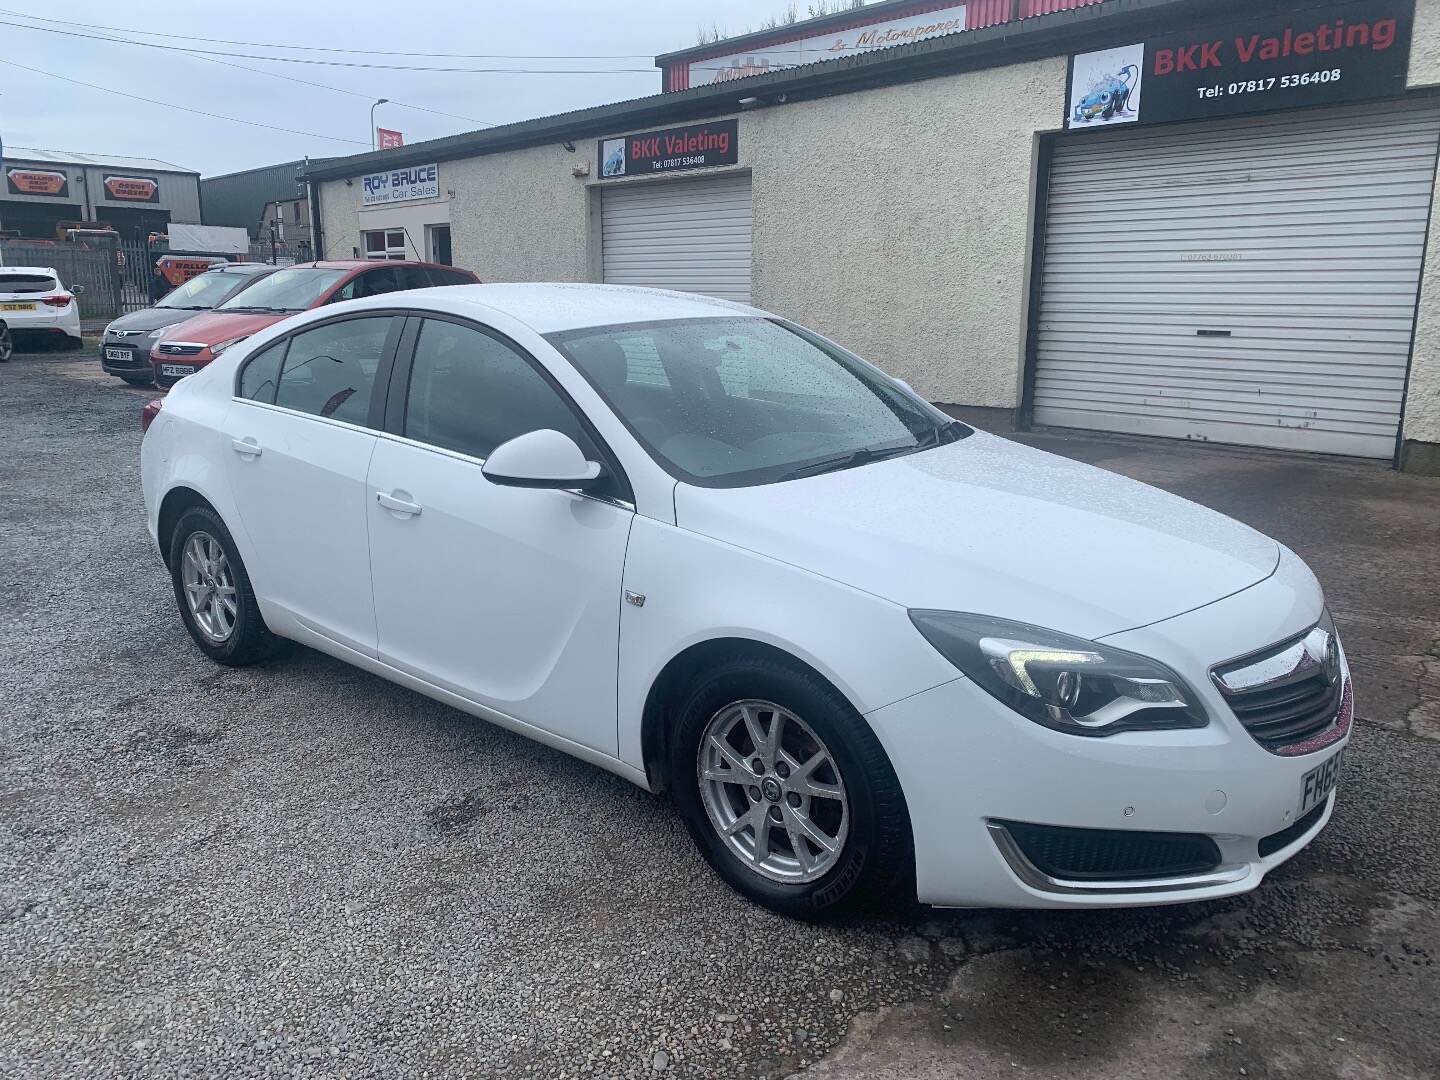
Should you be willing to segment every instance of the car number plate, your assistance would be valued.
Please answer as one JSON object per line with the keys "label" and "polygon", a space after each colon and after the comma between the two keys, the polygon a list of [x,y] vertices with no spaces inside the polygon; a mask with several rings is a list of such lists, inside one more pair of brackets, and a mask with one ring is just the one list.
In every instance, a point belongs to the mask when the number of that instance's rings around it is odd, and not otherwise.
{"label": "car number plate", "polygon": [[1302,816],[1326,799],[1336,786],[1340,769],[1346,752],[1342,749],[1322,763],[1304,774],[1301,783],[1301,797],[1298,816]]}
{"label": "car number plate", "polygon": [[127,362],[131,360],[131,350],[123,348],[106,347],[104,353],[106,359],[123,362]]}
{"label": "car number plate", "polygon": [[178,377],[187,376],[195,373],[196,369],[195,365],[171,364],[165,364],[161,363],[161,374],[165,376],[174,376]]}
{"label": "car number plate", "polygon": [[33,303],[0,303],[0,311],[36,311],[37,305]]}

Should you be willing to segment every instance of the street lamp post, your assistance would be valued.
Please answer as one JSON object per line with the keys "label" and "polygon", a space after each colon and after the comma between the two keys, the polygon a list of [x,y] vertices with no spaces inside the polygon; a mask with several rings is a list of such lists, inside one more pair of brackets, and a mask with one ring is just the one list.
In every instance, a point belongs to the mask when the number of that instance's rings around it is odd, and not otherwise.
{"label": "street lamp post", "polygon": [[375,108],[389,101],[385,98],[379,98],[372,104],[370,112],[370,131],[372,138],[372,151],[377,150],[377,139],[375,121]]}

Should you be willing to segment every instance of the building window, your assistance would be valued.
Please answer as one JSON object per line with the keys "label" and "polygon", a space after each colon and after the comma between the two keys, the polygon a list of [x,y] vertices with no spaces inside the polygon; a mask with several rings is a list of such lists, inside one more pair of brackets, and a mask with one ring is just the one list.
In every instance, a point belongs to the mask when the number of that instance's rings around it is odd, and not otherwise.
{"label": "building window", "polygon": [[367,231],[362,233],[365,258],[373,260],[404,260],[406,256],[406,237],[403,229],[393,230]]}

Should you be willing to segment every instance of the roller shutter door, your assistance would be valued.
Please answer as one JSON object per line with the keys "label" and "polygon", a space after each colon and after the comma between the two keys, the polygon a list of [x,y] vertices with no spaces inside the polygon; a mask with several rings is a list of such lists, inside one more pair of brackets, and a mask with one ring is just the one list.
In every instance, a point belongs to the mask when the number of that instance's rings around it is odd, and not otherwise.
{"label": "roller shutter door", "polygon": [[1037,329],[1033,413],[1035,423],[1372,457],[1392,456],[1400,417],[1440,134],[1440,106],[1408,102],[1246,118],[1148,131],[1139,129],[1058,139],[1052,165]]}
{"label": "roller shutter door", "polygon": [[603,280],[607,283],[672,289],[749,303],[751,292],[752,229],[751,185],[749,175],[693,180],[619,184],[602,190],[602,240]]}

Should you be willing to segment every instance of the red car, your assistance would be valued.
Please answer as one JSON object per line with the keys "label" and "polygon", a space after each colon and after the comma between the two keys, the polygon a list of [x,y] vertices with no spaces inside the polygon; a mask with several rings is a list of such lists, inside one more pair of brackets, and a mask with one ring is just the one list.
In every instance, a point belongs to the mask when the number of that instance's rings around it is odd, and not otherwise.
{"label": "red car", "polygon": [[478,283],[479,279],[469,271],[426,262],[372,261],[321,261],[299,264],[277,271],[231,298],[209,313],[175,325],[150,351],[158,385],[169,386],[210,362],[230,346],[295,313],[334,302],[420,288]]}

